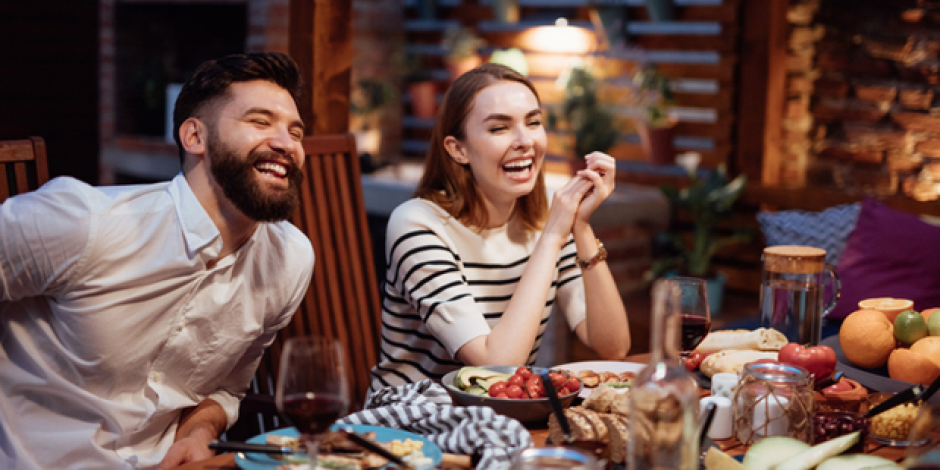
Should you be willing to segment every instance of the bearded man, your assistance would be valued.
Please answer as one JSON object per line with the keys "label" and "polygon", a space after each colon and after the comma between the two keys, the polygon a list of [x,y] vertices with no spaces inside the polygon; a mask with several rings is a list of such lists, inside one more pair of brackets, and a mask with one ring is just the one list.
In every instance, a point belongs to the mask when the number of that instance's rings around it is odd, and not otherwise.
{"label": "bearded man", "polygon": [[285,54],[267,53],[229,56],[202,64],[184,85],[176,103],[174,119],[183,172],[167,183],[118,187],[92,187],[68,177],[56,178],[35,192],[13,197],[0,206],[0,469],[99,469],[164,468],[213,456],[207,445],[237,420],[237,410],[265,348],[292,317],[311,280],[314,256],[310,241],[285,219],[296,210],[305,156],[301,143],[303,128],[297,105],[301,79],[296,64]]}

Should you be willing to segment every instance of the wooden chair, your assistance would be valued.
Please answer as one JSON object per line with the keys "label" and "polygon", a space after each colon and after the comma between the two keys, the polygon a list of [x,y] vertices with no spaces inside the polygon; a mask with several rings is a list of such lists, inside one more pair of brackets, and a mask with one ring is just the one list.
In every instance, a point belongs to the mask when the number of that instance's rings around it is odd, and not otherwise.
{"label": "wooden chair", "polygon": [[301,189],[303,203],[291,221],[310,238],[316,257],[313,279],[304,300],[291,322],[279,335],[266,353],[253,382],[251,392],[242,403],[240,420],[225,436],[230,440],[240,440],[286,425],[278,422],[273,401],[280,355],[285,339],[300,335],[322,335],[341,339],[345,347],[349,364],[352,410],[360,409],[370,382],[370,370],[377,363],[380,335],[381,308],[360,178],[360,168],[354,137],[350,134],[305,137],[303,143],[306,154],[305,181]]}
{"label": "wooden chair", "polygon": [[12,196],[37,189],[49,180],[46,156],[46,150],[44,140],[39,137],[30,137],[29,139],[0,141],[0,202]]}

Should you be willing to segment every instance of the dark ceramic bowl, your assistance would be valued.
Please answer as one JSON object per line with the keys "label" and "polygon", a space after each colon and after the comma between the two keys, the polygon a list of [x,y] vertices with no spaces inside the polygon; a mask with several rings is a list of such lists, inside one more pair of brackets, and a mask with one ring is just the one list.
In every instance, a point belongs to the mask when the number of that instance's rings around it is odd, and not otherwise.
{"label": "dark ceramic bowl", "polygon": [[[455,384],[455,377],[458,371],[454,370],[442,377],[441,382],[450,394],[455,404],[465,406],[487,406],[493,408],[499,414],[510,417],[527,424],[545,424],[549,416],[553,411],[548,398],[528,399],[513,399],[474,395],[460,390]],[[512,375],[519,366],[482,366],[483,369]],[[563,408],[570,406],[580,391],[581,384],[579,388],[571,393],[559,397]],[[549,369],[532,367],[533,373],[538,374]]]}

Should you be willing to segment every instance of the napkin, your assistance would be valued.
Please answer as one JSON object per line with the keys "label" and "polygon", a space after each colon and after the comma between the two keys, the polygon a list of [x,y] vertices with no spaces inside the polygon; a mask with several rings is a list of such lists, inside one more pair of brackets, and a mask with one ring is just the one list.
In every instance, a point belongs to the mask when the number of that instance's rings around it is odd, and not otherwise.
{"label": "napkin", "polygon": [[349,415],[336,422],[343,424],[358,424],[389,427],[419,434],[438,445],[444,452],[480,456],[476,468],[480,470],[500,470],[510,468],[512,455],[519,450],[534,445],[529,433],[519,421],[496,413],[492,408],[480,406],[454,406],[449,394],[443,386],[430,380],[424,380],[420,382],[382,389],[368,396],[364,410]]}

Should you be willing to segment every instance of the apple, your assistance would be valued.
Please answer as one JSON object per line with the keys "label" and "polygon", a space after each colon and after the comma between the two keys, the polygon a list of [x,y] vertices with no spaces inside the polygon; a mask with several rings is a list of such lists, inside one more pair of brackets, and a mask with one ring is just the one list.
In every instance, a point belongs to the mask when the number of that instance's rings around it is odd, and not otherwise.
{"label": "apple", "polygon": [[815,381],[818,382],[829,377],[834,373],[837,360],[836,355],[833,349],[827,346],[818,346],[806,348],[798,343],[789,343],[780,349],[778,356],[778,360],[783,363],[802,367],[815,377]]}

